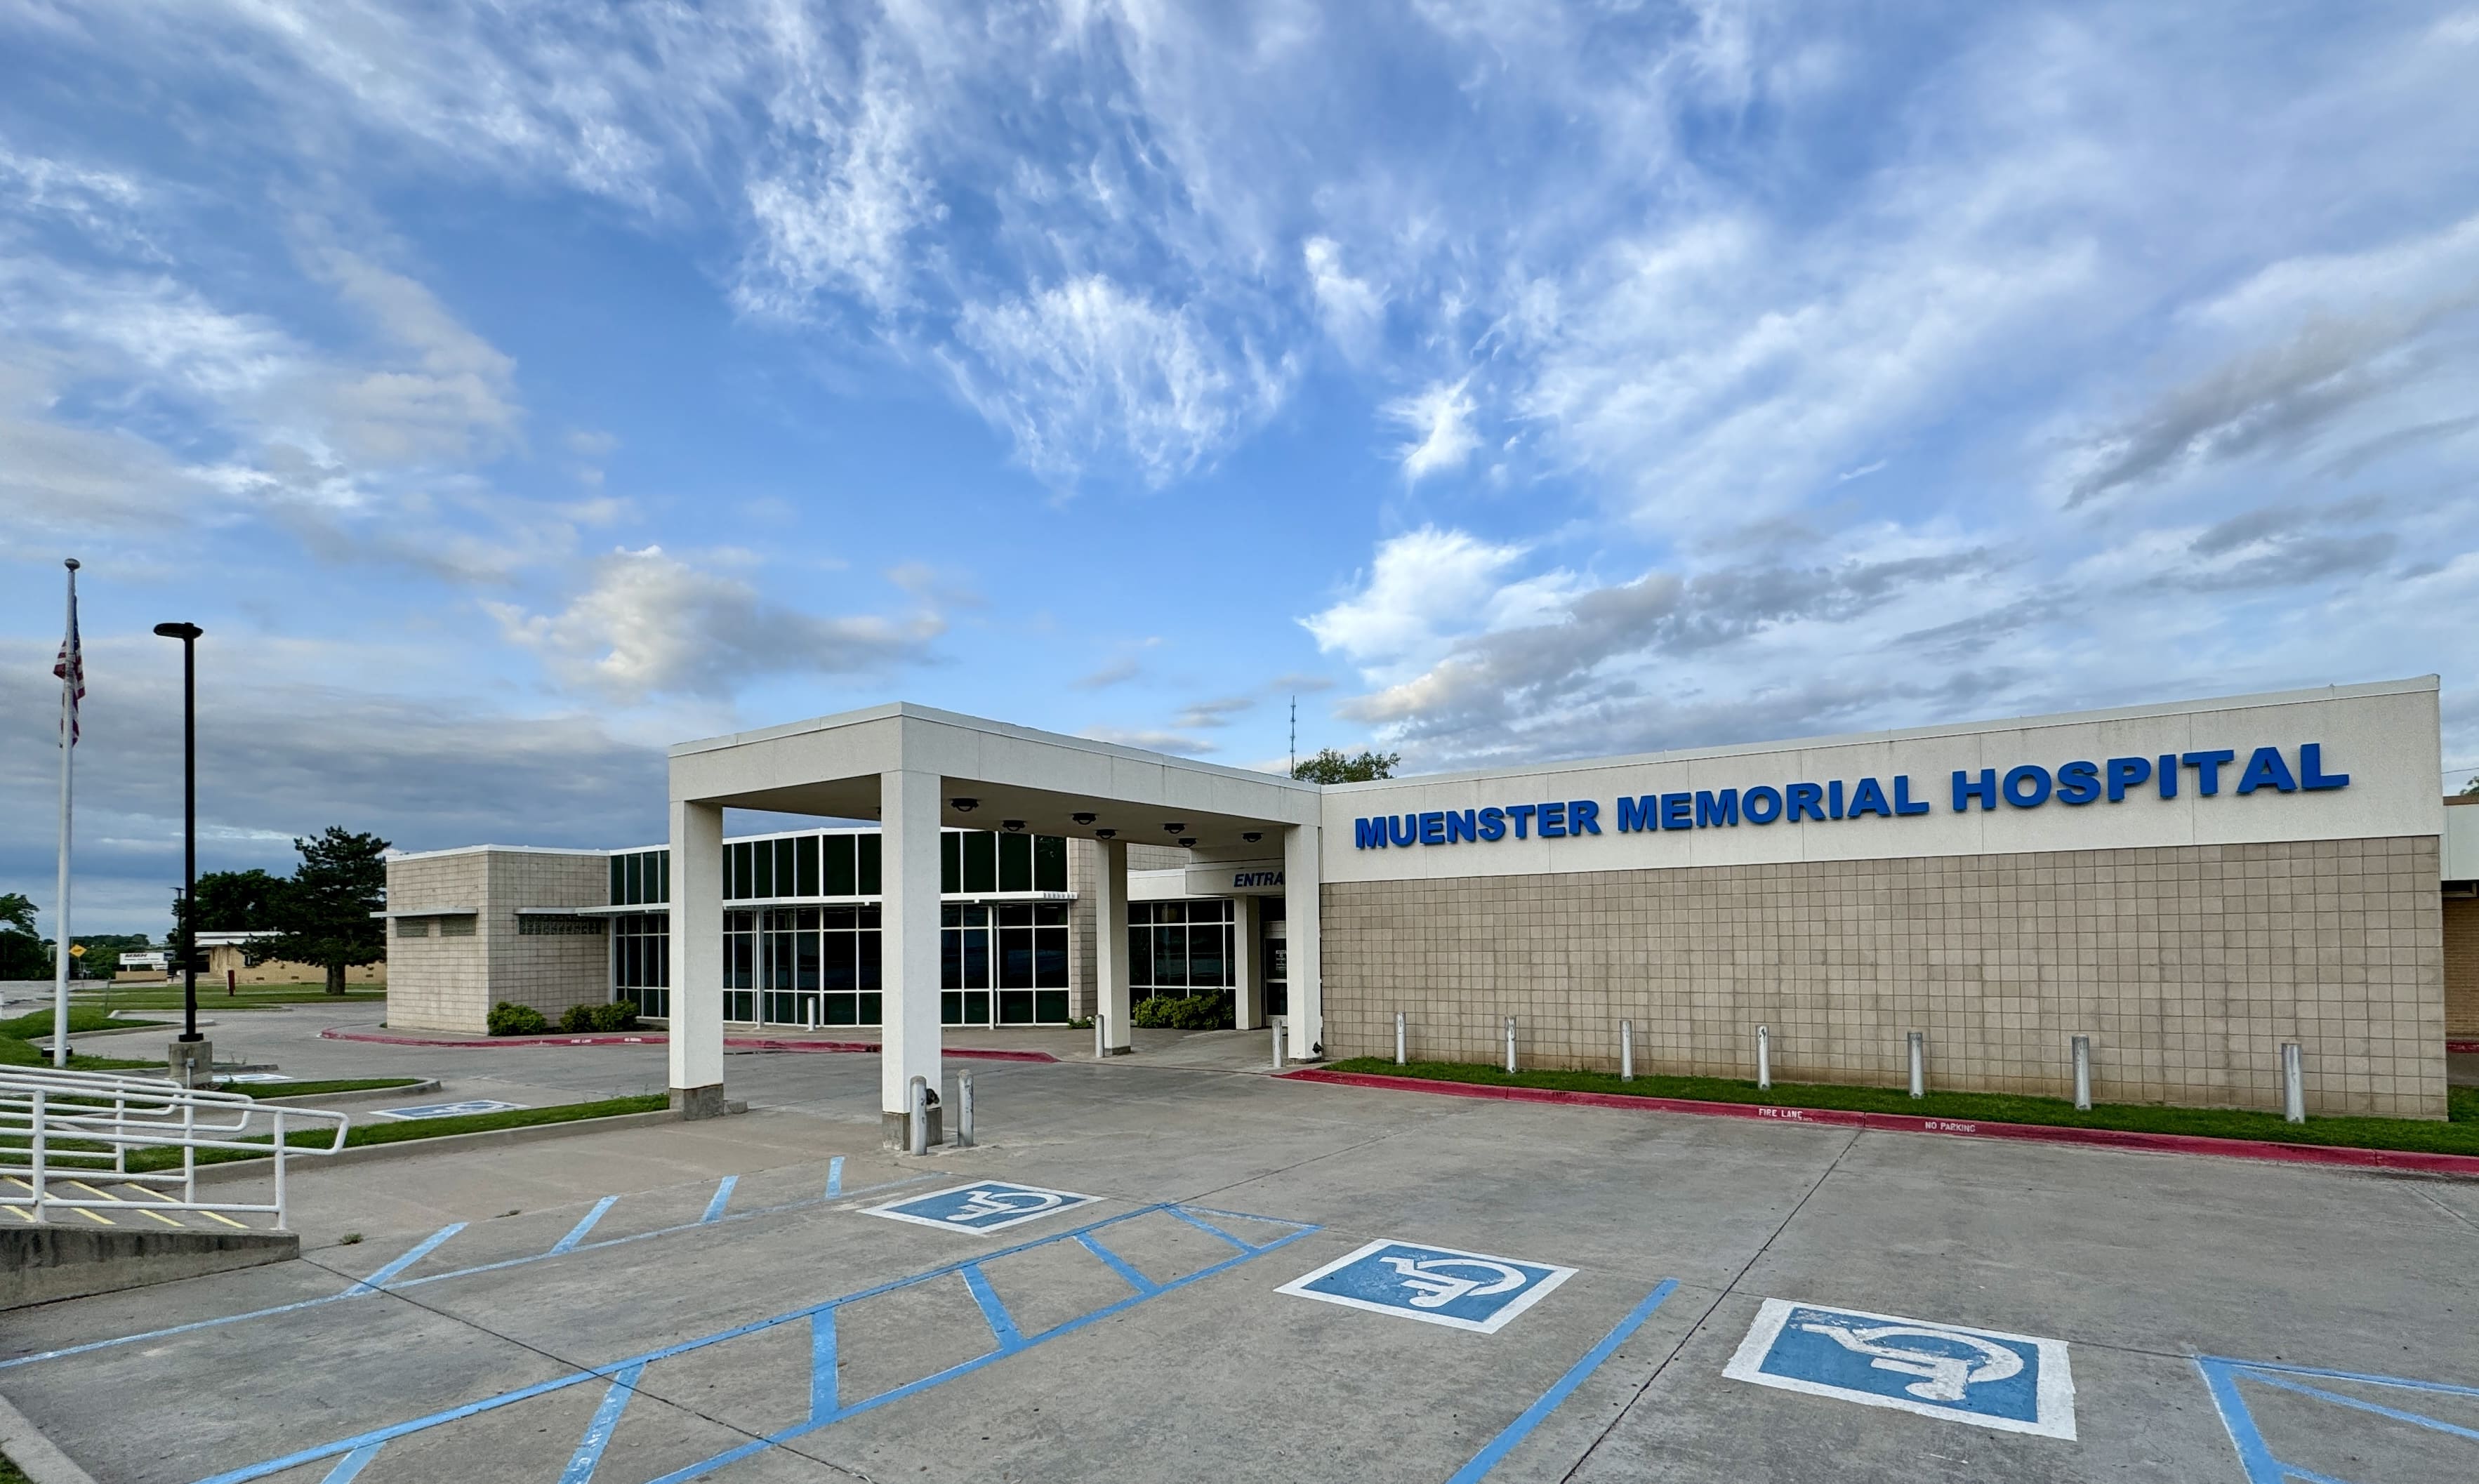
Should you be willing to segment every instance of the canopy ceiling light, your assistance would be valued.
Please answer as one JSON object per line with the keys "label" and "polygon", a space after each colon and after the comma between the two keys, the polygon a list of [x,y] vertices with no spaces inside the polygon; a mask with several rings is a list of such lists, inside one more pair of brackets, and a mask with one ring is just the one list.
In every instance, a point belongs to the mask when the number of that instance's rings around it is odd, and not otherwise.
{"label": "canopy ceiling light", "polygon": [[1178,841],[1179,846],[1186,848],[1193,848],[1197,843],[1197,838],[1192,836],[1181,836]]}
{"label": "canopy ceiling light", "polygon": [[1262,832],[1246,832],[1241,835],[1244,841],[1250,843],[1256,843],[1262,840],[1263,836]]}
{"label": "canopy ceiling light", "polygon": [[1163,826],[1165,832],[1175,835],[1180,834],[1189,827],[1185,822],[1181,823],[1168,823]]}
{"label": "canopy ceiling light", "polygon": [[970,813],[978,807],[979,799],[970,797],[958,797],[950,800],[950,806],[957,813]]}
{"label": "canopy ceiling light", "polygon": [[1090,812],[1079,812],[1071,815],[1072,822],[1080,827],[1088,827],[1094,824],[1097,816]]}
{"label": "canopy ceiling light", "polygon": [[1109,840],[1114,837],[1117,832],[1113,829],[1097,829],[1094,832],[1096,840]]}
{"label": "canopy ceiling light", "polygon": [[1007,832],[1012,833],[1022,832],[1025,828],[1025,821],[1018,819],[1010,819],[1002,822],[1002,828]]}

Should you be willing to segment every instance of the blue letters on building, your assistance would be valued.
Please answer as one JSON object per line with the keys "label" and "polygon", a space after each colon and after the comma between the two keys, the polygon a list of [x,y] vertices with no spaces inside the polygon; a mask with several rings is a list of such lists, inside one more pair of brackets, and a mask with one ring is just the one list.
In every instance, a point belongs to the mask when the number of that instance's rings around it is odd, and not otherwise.
{"label": "blue letters on building", "polygon": [[[1952,772],[1950,801],[1952,812],[2126,804],[2148,794],[2165,802],[2188,787],[2197,798],[2313,792],[2346,788],[2350,775],[2327,770],[2319,743],[2306,743],[2289,750],[2267,745],[2250,749],[2243,762],[2236,749],[2064,761],[2054,768],[2035,762]],[[1621,834],[1881,818],[1913,817],[1930,812],[1930,799],[1916,796],[1912,777],[1904,773],[1883,780],[1876,777],[1619,797],[1611,815],[1614,832]],[[1598,800],[1567,800],[1354,819],[1354,849],[1367,850],[1600,835],[1602,814]],[[2234,770],[2235,781],[2225,790],[2223,778]]]}

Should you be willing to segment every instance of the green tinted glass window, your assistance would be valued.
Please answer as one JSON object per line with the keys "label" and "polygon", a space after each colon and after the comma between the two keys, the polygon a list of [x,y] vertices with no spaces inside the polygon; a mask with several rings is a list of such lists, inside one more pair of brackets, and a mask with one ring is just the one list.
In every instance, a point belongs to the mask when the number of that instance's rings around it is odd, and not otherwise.
{"label": "green tinted glass window", "polygon": [[997,889],[996,856],[996,838],[986,832],[972,832],[961,835],[962,883],[959,890],[969,893],[985,893]]}
{"label": "green tinted glass window", "polygon": [[796,894],[805,897],[820,896],[820,839],[815,835],[800,837],[796,842]]}
{"label": "green tinted glass window", "polygon": [[1034,890],[1063,892],[1067,889],[1067,842],[1063,837],[1040,836],[1034,840]]}
{"label": "green tinted glass window", "polygon": [[[857,857],[857,894],[864,896],[882,895],[881,850],[881,837],[873,833],[855,837]],[[873,1011],[861,1023],[876,1024]]]}
{"label": "green tinted glass window", "polygon": [[856,894],[855,847],[853,835],[829,835],[822,840],[823,856],[823,894],[830,897],[846,897]]}
{"label": "green tinted glass window", "polygon": [[1033,890],[1032,837],[1024,834],[1005,834],[996,837],[998,852],[998,889],[1005,892],[1025,892]]}
{"label": "green tinted glass window", "polygon": [[941,832],[941,893],[952,894],[961,893],[960,834],[953,832]]}
{"label": "green tinted glass window", "polygon": [[609,905],[625,905],[626,900],[624,894],[624,868],[623,857],[615,856],[610,858]]}

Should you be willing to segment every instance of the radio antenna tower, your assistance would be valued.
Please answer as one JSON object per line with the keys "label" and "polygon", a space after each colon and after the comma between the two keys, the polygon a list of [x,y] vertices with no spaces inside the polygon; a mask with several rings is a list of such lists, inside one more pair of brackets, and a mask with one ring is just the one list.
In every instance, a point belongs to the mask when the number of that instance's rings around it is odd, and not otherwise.
{"label": "radio antenna tower", "polygon": [[1291,776],[1296,777],[1297,764],[1296,750],[1296,693],[1290,698],[1290,767]]}

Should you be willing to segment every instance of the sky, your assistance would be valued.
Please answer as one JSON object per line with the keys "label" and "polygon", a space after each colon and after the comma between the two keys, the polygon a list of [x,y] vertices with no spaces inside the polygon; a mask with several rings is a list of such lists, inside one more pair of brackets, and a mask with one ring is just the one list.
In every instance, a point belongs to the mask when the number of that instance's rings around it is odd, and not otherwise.
{"label": "sky", "polygon": [[337,823],[415,850],[484,842],[622,847],[661,837],[665,744],[900,699],[1255,768],[1322,746],[1384,748],[1418,772],[2441,674],[2448,788],[2479,769],[2479,8],[2450,4],[1405,3],[384,3],[380,0],[0,0],[0,888],[54,906],[63,557],[79,558],[89,679],[78,765],[77,929],[162,932],[180,867],[180,654],[154,623],[199,623],[200,869],[289,868],[294,839]]}

